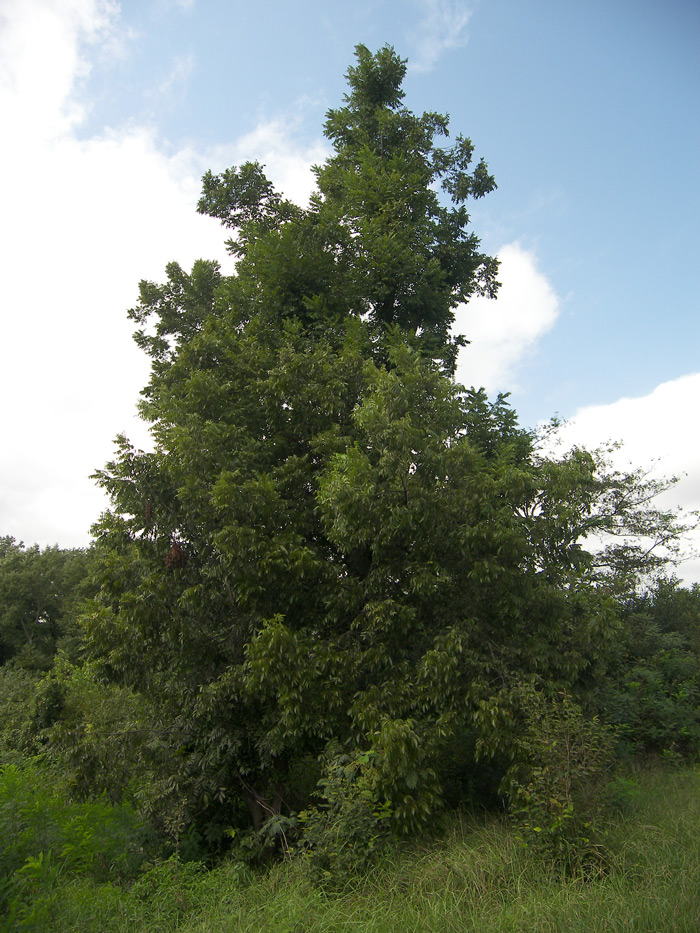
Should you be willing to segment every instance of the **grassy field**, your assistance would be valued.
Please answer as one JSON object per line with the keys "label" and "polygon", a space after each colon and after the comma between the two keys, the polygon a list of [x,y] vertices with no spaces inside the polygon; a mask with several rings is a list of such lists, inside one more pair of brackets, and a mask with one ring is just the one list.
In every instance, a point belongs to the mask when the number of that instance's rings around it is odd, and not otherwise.
{"label": "grassy field", "polygon": [[690,933],[700,932],[700,769],[643,771],[630,786],[625,812],[615,818],[606,841],[612,853],[607,873],[591,880],[561,879],[551,867],[539,863],[521,847],[511,830],[498,820],[455,819],[445,837],[431,844],[394,853],[369,874],[332,893],[311,885],[305,878],[303,864],[291,862],[256,876],[232,861],[206,873],[195,865],[160,864],[128,890],[75,878],[55,887],[33,910],[5,925],[4,930],[78,931],[138,933],[252,931],[398,931],[478,931],[484,933],[563,931],[567,933],[605,931],[642,931]]}

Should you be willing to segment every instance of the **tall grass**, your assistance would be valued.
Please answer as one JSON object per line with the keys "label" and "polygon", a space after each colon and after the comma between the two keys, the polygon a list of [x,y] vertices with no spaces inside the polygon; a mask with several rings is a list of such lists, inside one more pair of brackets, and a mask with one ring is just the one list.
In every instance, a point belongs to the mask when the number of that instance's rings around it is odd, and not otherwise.
{"label": "tall grass", "polygon": [[391,852],[372,873],[348,882],[344,889],[331,892],[314,886],[306,879],[303,862],[289,862],[257,876],[233,861],[208,872],[173,860],[156,865],[127,890],[80,877],[65,885],[55,898],[50,923],[44,930],[114,933],[196,933],[335,931],[414,931],[502,933],[509,931],[583,933],[622,931],[697,933],[700,929],[700,771],[696,768],[669,772],[647,770],[637,775],[638,795],[634,800],[626,783],[628,806],[611,823],[607,839],[610,854],[606,872],[594,878],[562,878],[556,869],[533,858],[506,825],[497,819],[455,818],[444,839],[419,847]]}

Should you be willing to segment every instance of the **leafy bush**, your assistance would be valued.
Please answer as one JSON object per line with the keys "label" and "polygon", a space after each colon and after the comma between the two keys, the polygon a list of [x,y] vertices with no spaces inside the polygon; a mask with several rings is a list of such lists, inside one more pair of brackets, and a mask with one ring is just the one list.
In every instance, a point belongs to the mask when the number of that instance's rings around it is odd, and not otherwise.
{"label": "leafy bush", "polygon": [[45,930],[60,886],[76,876],[88,876],[96,882],[117,881],[134,877],[144,857],[145,833],[131,807],[127,805],[113,806],[103,801],[78,804],[70,803],[47,770],[29,764],[22,768],[10,765],[0,770],[0,877],[5,881],[0,887],[0,915],[5,914],[14,929]]}
{"label": "leafy bush", "polygon": [[299,814],[299,822],[302,829],[301,848],[316,878],[327,880],[339,880],[371,863],[388,843],[391,833],[392,810],[387,802],[380,799],[377,789],[376,753],[369,751],[357,751],[351,754],[338,753],[337,749],[327,757],[324,776],[319,783],[319,793],[322,803]]}
{"label": "leafy bush", "polygon": [[205,868],[200,862],[184,862],[175,854],[167,859],[156,861],[148,866],[132,888],[134,895],[148,905],[148,909],[157,913],[160,919],[176,920],[194,906],[197,890],[200,886]]}
{"label": "leafy bush", "polygon": [[606,857],[599,821],[606,799],[613,744],[611,731],[596,718],[586,718],[581,709],[566,691],[550,700],[532,688],[524,688],[522,695],[523,730],[517,744],[516,758],[505,780],[511,803],[512,814],[524,843],[569,874],[603,867]]}
{"label": "leafy bush", "polygon": [[700,748],[700,611],[700,588],[684,591],[673,582],[662,580],[649,592],[630,600],[624,615],[624,626],[609,660],[607,677],[595,686],[593,701],[607,722],[614,726],[632,752],[659,754],[676,758],[695,759]]}
{"label": "leafy bush", "polygon": [[38,751],[37,737],[34,726],[34,702],[38,682],[40,678],[38,674],[8,665],[0,666],[0,753],[5,764],[14,763],[20,764]]}
{"label": "leafy bush", "polygon": [[[125,798],[137,803],[140,789],[151,782],[155,757],[153,747],[157,741],[157,733],[151,722],[146,720],[144,702],[130,689],[102,682],[91,665],[76,667],[60,658],[55,667],[38,686],[36,704],[38,717],[45,717],[47,729],[48,752],[69,779],[72,793],[83,799],[104,795],[113,803],[121,803]],[[51,704],[56,704],[60,696],[60,710],[54,710]]]}

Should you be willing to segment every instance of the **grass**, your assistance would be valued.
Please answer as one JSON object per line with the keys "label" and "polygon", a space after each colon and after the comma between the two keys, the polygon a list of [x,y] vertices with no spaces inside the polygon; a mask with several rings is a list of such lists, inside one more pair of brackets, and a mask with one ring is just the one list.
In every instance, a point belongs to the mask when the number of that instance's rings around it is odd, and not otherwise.
{"label": "grass", "polygon": [[700,770],[696,768],[669,772],[647,771],[638,774],[639,795],[611,825],[607,843],[612,853],[608,873],[593,880],[561,879],[551,866],[541,864],[522,848],[511,830],[498,820],[455,819],[443,840],[391,854],[372,873],[348,883],[342,891],[329,892],[308,883],[301,863],[280,864],[264,874],[253,875],[236,863],[227,863],[210,872],[172,862],[160,865],[126,892],[109,885],[75,879],[54,893],[50,912],[44,914],[41,927],[32,927],[30,918],[13,929],[94,933],[254,933],[330,933],[334,931],[445,933],[508,933],[647,931],[655,933],[699,933],[700,922]]}

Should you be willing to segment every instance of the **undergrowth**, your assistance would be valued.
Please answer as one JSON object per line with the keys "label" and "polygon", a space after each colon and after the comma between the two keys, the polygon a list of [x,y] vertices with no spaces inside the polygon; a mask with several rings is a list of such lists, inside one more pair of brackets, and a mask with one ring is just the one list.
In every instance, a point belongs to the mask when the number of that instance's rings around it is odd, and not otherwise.
{"label": "undergrowth", "polygon": [[377,931],[476,931],[480,933],[634,931],[697,933],[700,921],[700,770],[689,768],[674,771],[646,769],[615,782],[616,813],[605,831],[610,860],[606,874],[592,880],[584,876],[562,877],[560,869],[523,846],[516,831],[500,819],[454,816],[444,837],[418,846],[388,849],[368,873],[348,880],[344,887],[329,889],[312,882],[304,859],[293,859],[256,874],[233,860],[207,871],[198,863],[182,863],[175,857],[143,864],[134,879],[118,884],[98,872],[62,872],[53,889],[46,889],[43,914],[6,917],[3,930],[82,931],[86,933],[178,933],[246,931]]}

